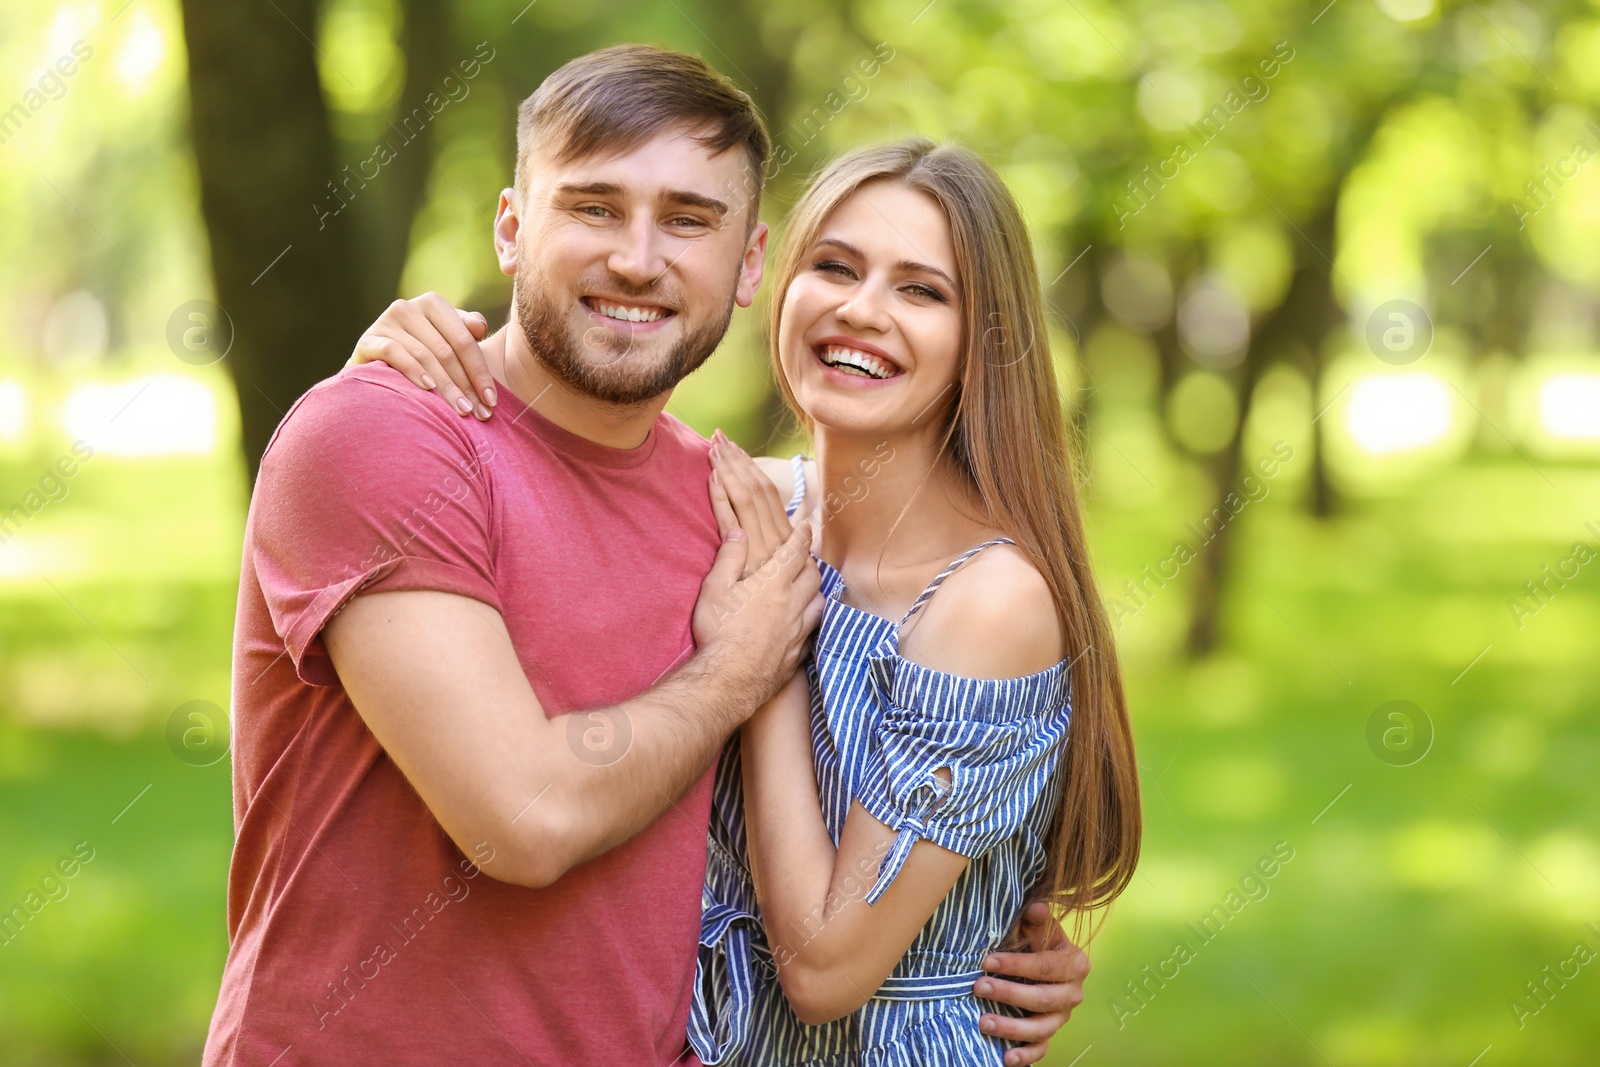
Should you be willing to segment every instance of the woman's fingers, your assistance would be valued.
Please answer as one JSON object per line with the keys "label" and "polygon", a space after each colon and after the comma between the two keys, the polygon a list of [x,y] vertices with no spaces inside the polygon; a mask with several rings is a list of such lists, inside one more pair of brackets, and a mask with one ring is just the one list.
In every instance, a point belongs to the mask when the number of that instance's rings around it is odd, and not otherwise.
{"label": "woman's fingers", "polygon": [[[480,419],[488,418],[488,409],[474,403],[472,396],[473,386],[470,378],[451,344],[440,331],[421,304],[422,298],[409,301],[396,301],[385,313],[392,332],[401,334],[426,348],[440,369],[435,376],[439,384],[438,392],[455,411],[463,416],[477,414]],[[451,317],[457,330],[466,333],[452,311]]]}
{"label": "woman's fingers", "polygon": [[758,488],[735,460],[731,443],[719,433],[714,440],[711,456],[713,465],[726,492],[739,524],[750,539],[750,553],[747,565],[751,570],[759,569],[770,557],[782,540],[776,533],[769,519],[764,515]]}
{"label": "woman's fingers", "polygon": [[771,480],[740,447],[718,431],[715,448],[718,463],[729,483],[739,486],[738,501],[745,509],[741,514],[741,525],[774,548],[788,537],[792,526]]}
{"label": "woman's fingers", "polygon": [[729,531],[739,527],[737,516],[730,502],[718,471],[712,470],[709,482],[709,492],[713,513],[718,525],[719,535],[725,538]]}
{"label": "woman's fingers", "polygon": [[430,342],[457,387],[474,399],[473,410],[480,419],[488,417],[488,409],[494,406],[496,399],[493,378],[475,337],[463,321],[462,313],[436,293],[428,292],[410,302],[446,348],[442,353]]}
{"label": "woman's fingers", "polygon": [[426,365],[420,357],[412,353],[402,341],[369,333],[360,338],[347,366],[355,366],[370,362],[382,362],[398,371],[419,388],[430,391],[435,388],[436,382],[427,370]]}
{"label": "woman's fingers", "polygon": [[[384,342],[396,343],[417,362],[427,379],[411,378],[419,386],[436,391],[452,409],[463,415],[473,414],[474,406],[452,379],[448,368],[455,363],[450,347],[436,331],[429,320],[406,301],[395,301],[357,343],[356,357],[359,362],[382,361],[404,371],[401,362],[388,358],[395,350]],[[481,418],[488,418],[488,410],[483,408]]]}

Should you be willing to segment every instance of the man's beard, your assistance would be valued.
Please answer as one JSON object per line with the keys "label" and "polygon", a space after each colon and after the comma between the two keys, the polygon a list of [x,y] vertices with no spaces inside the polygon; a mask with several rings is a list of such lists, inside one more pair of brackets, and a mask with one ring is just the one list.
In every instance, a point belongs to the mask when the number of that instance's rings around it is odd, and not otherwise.
{"label": "man's beard", "polygon": [[[569,321],[572,289],[549,284],[530,267],[519,269],[516,279],[515,306],[519,325],[535,359],[553,377],[575,391],[606,403],[625,406],[639,405],[671,389],[705,362],[721,341],[731,320],[734,298],[731,290],[721,315],[685,335],[653,363],[640,350],[654,343],[652,339],[636,345],[634,336],[624,329],[613,330],[597,324],[576,337]],[[592,289],[677,309],[656,286],[637,287],[613,276]]]}

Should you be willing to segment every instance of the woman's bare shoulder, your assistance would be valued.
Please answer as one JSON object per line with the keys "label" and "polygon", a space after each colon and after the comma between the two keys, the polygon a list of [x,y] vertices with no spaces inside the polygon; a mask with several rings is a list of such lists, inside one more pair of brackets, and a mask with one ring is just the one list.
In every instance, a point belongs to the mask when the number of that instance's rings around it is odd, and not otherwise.
{"label": "woman's bare shoulder", "polygon": [[998,544],[981,551],[942,584],[914,624],[914,637],[902,643],[904,656],[938,670],[969,677],[1000,678],[1023,676],[1049,668],[1063,658],[1064,640],[1053,597],[1042,572],[1026,551],[1016,545]]}

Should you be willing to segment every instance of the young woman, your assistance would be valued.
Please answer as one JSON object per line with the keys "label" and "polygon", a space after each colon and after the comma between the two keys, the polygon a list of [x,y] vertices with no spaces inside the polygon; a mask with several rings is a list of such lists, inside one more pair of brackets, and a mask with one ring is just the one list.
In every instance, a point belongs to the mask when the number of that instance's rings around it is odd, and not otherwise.
{"label": "young woman", "polygon": [[853,151],[826,169],[797,204],[776,264],[770,328],[776,381],[814,441],[816,459],[752,460],[719,433],[713,440],[711,498],[720,526],[744,530],[751,560],[768,559],[799,517],[811,518],[826,604],[808,666],[743,728],[718,767],[691,1043],[705,1064],[924,1065],[1023,1062],[992,1030],[972,987],[1030,899],[1045,899],[1072,916],[1077,930],[1129,883],[1138,854],[1141,820],[1131,732],[1110,628],[1092,577],[1030,241],[1017,206],[996,174],[968,149],[914,140]]}

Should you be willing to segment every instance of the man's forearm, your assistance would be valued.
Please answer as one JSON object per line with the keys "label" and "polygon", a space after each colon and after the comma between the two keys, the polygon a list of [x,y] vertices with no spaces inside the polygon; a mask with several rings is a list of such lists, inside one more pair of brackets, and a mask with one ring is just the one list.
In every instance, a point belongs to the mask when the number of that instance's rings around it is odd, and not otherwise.
{"label": "man's forearm", "polygon": [[729,674],[712,651],[702,650],[641,695],[609,707],[550,718],[547,728],[562,739],[540,747],[547,753],[550,778],[538,800],[517,822],[532,820],[528,830],[544,843],[539,882],[554,881],[569,869],[610,850],[641,831],[675,803],[702,777],[733,731],[749,717],[761,695],[752,683]]}

